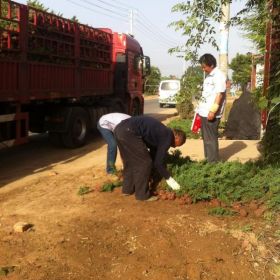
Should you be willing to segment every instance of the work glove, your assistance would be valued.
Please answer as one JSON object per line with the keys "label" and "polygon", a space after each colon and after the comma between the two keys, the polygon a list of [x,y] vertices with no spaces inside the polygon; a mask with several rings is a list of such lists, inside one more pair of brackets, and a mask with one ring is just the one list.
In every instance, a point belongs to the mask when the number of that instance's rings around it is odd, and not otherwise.
{"label": "work glove", "polygon": [[166,182],[171,189],[175,190],[179,190],[181,187],[171,176],[170,178],[166,180]]}

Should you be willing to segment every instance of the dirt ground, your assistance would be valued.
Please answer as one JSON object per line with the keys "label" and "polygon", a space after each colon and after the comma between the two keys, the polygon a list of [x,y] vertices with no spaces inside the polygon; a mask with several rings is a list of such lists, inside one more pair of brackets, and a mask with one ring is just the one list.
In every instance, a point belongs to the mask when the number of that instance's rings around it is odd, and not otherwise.
{"label": "dirt ground", "polygon": [[[99,187],[110,180],[104,173],[106,147],[101,138],[95,138],[88,146],[75,150],[58,150],[48,145],[44,136],[37,136],[25,148],[19,147],[9,151],[1,151],[0,164],[0,279],[27,280],[113,280],[117,279],[128,280],[149,279],[153,280],[188,279],[194,280],[199,279],[241,280],[278,279],[280,240],[274,234],[279,227],[279,220],[266,219],[252,215],[220,218],[208,215],[209,208],[213,207],[208,202],[182,206],[177,200],[162,200],[154,202],[146,202],[136,201],[134,196],[125,197],[121,195],[121,189],[117,188],[112,192],[99,192]],[[221,155],[224,160],[244,160],[257,158],[256,141],[231,141],[221,140]],[[196,159],[203,158],[201,140],[189,140],[181,149],[184,154]],[[34,225],[27,232],[17,233],[12,229],[16,222],[26,222]],[[83,196],[77,195],[81,187],[89,187],[91,192]],[[118,159],[117,165],[121,169],[121,163]]]}

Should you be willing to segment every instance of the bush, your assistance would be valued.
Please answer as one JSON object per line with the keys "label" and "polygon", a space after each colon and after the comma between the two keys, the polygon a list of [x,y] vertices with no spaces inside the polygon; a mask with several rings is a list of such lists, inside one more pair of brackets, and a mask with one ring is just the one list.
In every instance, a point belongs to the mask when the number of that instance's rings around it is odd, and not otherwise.
{"label": "bush", "polygon": [[192,103],[188,100],[184,100],[184,101],[179,102],[176,104],[176,108],[179,115],[182,119],[188,119],[193,117],[194,113],[194,107]]}
{"label": "bush", "polygon": [[235,202],[248,202],[254,200],[260,200],[276,211],[280,211],[280,172],[279,165],[268,165],[261,161],[257,162],[247,162],[243,164],[239,162],[220,162],[215,164],[204,161],[191,161],[188,157],[184,158],[177,152],[176,152],[168,158],[169,169],[171,170],[174,177],[181,186],[180,194],[187,194],[192,197],[193,201],[208,200],[216,198],[229,205]]}
{"label": "bush", "polygon": [[182,130],[186,133],[187,139],[198,139],[200,136],[200,134],[196,134],[191,131],[191,127],[192,119],[174,119],[176,120],[172,120],[167,126],[171,128],[181,129]]}

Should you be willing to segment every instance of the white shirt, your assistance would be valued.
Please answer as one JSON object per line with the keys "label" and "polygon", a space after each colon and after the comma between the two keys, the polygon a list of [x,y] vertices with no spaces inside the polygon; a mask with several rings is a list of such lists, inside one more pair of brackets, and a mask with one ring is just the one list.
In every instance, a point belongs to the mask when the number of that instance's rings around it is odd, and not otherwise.
{"label": "white shirt", "polygon": [[[226,89],[226,77],[223,72],[216,67],[207,75],[204,81],[203,86],[203,90],[201,99],[198,106],[197,113],[202,117],[207,117],[211,107],[214,104],[216,96],[221,93],[225,93],[224,94],[225,97]],[[223,98],[222,103],[221,105],[220,103],[220,108],[216,114],[216,118],[221,118],[225,104],[225,98]]]}
{"label": "white shirt", "polygon": [[131,116],[126,114],[120,113],[110,113],[102,116],[99,120],[99,125],[103,128],[107,129],[113,132],[116,126],[122,121],[131,117]]}

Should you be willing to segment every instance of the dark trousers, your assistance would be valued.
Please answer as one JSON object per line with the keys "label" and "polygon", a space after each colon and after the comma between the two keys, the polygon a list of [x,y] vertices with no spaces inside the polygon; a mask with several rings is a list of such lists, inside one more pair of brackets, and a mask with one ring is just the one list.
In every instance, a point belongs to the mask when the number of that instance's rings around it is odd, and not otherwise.
{"label": "dark trousers", "polygon": [[208,162],[217,162],[219,159],[219,155],[218,134],[218,128],[220,120],[220,118],[216,118],[212,121],[210,121],[205,117],[201,117],[202,122],[201,125],[201,129],[204,147],[204,153],[205,157]]}
{"label": "dark trousers", "polygon": [[117,142],[123,163],[124,169],[124,179],[122,192],[126,194],[133,194],[135,191],[135,197],[139,200],[144,200],[148,199],[151,195],[149,188],[149,180],[151,172],[152,166],[152,160],[147,148],[147,147],[140,137],[135,134],[134,132],[125,121],[124,121],[115,128],[114,132]]}

